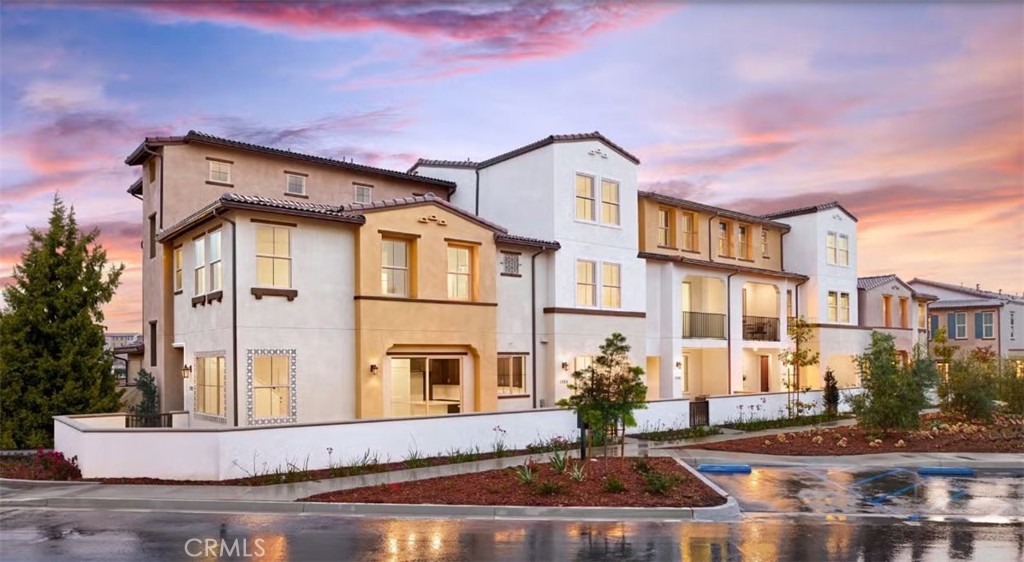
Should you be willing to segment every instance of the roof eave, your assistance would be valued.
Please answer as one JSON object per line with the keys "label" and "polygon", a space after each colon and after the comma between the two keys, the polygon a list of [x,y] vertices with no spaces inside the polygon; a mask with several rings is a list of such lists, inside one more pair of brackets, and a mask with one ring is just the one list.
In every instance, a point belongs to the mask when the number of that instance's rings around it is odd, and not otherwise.
{"label": "roof eave", "polygon": [[696,211],[712,213],[737,220],[766,225],[788,232],[792,229],[791,225],[756,216],[743,213],[670,196],[655,192],[643,191],[638,191],[638,197],[647,199]]}
{"label": "roof eave", "polygon": [[661,254],[646,252],[639,252],[638,258],[678,263],[728,271],[744,272],[761,275],[794,279],[805,280],[810,278],[805,275],[789,272],[763,269],[743,266],[737,266],[715,262],[689,259]]}

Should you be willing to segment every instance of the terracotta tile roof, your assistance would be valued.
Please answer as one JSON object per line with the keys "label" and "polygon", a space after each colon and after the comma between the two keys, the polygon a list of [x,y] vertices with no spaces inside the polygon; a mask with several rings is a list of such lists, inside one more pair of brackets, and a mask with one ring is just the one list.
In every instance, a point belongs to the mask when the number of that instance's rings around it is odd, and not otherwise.
{"label": "terracotta tile roof", "polygon": [[972,288],[941,282],[918,278],[914,278],[909,282],[927,285],[961,293],[981,298],[988,298],[1017,303],[1024,303],[1024,299],[1012,294],[996,292]]}
{"label": "terracotta tile roof", "polygon": [[132,195],[142,195],[143,182],[141,177],[136,180],[131,185],[128,189],[127,192]]}
{"label": "terracotta tile roof", "polygon": [[674,262],[723,270],[762,275],[773,277],[779,277],[804,280],[809,278],[804,275],[796,273],[729,264],[697,259],[681,256],[671,256],[663,254],[640,252],[637,257],[645,259]]}
{"label": "terracotta tile roof", "polygon": [[115,354],[142,355],[144,352],[145,346],[143,342],[139,342],[112,348],[111,353]]}
{"label": "terracotta tile roof", "polygon": [[578,142],[596,140],[603,143],[610,148],[635,164],[641,163],[638,158],[600,133],[596,131],[591,133],[568,134],[552,135],[480,162],[441,160],[419,159],[416,164],[409,168],[410,173],[421,165],[430,165],[444,167],[453,167],[481,169],[516,157],[551,144],[565,142]]}
{"label": "terracotta tile roof", "polygon": [[556,241],[551,241],[509,234],[495,234],[495,238],[496,242],[501,243],[513,244],[527,246],[556,250],[560,249],[560,244]]}
{"label": "terracotta tile roof", "polygon": [[335,217],[345,217],[355,219],[355,215],[345,212],[343,207],[299,201],[274,199],[265,197],[228,192],[221,196],[221,202],[231,202],[285,210],[295,210]]}
{"label": "terracotta tile roof", "polygon": [[505,228],[471,213],[431,193],[427,193],[426,195],[386,200],[380,200],[365,204],[355,203],[345,205],[342,209],[346,212],[358,215],[370,212],[393,208],[431,204],[440,206],[451,212],[491,230],[503,234],[508,233]]}
{"label": "terracotta tile roof", "polygon": [[155,146],[193,143],[202,143],[267,154],[295,160],[341,168],[371,174],[392,177],[443,187],[452,192],[456,186],[453,182],[432,178],[419,176],[404,172],[348,162],[320,156],[311,155],[229,139],[191,130],[185,136],[157,137],[148,137],[126,158],[125,163],[129,165],[139,165],[146,159],[148,150]]}
{"label": "terracotta tile roof", "polygon": [[931,304],[929,308],[934,310],[943,309],[977,308],[992,307],[1000,307],[1006,302],[999,299],[957,299],[955,300],[940,300]]}
{"label": "terracotta tile roof", "polygon": [[795,216],[809,214],[836,208],[843,212],[856,222],[858,221],[857,217],[847,210],[837,201],[833,201],[827,203],[775,212],[762,215],[764,217],[770,219],[775,219]]}
{"label": "terracotta tile roof", "polygon": [[643,191],[638,191],[638,197],[649,199],[666,204],[718,215],[742,221],[769,225],[788,232],[792,228],[788,224],[777,222],[761,217],[727,209],[708,205],[684,199],[673,197],[655,192]]}
{"label": "terracotta tile roof", "polygon": [[857,283],[858,289],[869,290],[892,281],[903,282],[894,274],[889,274],[887,275],[860,277],[858,278]]}

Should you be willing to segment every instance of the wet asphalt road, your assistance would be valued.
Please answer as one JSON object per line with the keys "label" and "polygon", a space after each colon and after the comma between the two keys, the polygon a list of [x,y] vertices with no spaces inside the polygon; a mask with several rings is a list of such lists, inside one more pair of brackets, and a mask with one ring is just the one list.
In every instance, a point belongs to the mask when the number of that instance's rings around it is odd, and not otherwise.
{"label": "wet asphalt road", "polygon": [[[543,561],[680,560],[696,562],[733,560],[776,561],[868,560],[872,562],[913,561],[982,560],[988,562],[1024,560],[1024,528],[1019,525],[954,524],[929,522],[911,523],[865,517],[830,522],[823,516],[759,517],[728,523],[585,523],[565,521],[367,519],[312,515],[263,515],[0,509],[0,556],[4,561],[69,560],[81,561],[259,559],[263,560],[512,561],[539,560]],[[235,556],[215,556],[216,550],[202,552],[205,538],[235,549]]]}

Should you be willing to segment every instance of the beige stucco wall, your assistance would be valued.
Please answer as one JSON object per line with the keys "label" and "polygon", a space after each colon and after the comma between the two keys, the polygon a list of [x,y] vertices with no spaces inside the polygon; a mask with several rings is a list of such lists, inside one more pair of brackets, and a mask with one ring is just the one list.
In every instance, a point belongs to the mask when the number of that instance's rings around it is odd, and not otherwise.
{"label": "beige stucco wall", "polygon": [[[761,250],[761,225],[726,218],[733,226],[734,255],[739,253],[738,224],[745,224],[751,228],[751,260],[718,255],[718,218],[708,213],[665,204],[642,196],[639,203],[640,238],[639,243],[640,251],[723,263],[779,271],[782,266],[781,254],[782,240],[782,231],[778,228],[768,226],[769,257],[763,256]],[[675,243],[668,247],[658,246],[658,211],[661,208],[673,210]],[[683,250],[682,235],[682,217],[684,212],[692,212],[695,217],[695,228],[697,232],[697,242],[695,251]],[[711,228],[709,237],[709,220]]]}
{"label": "beige stucco wall", "polygon": [[[395,347],[440,352],[467,353],[463,373],[473,380],[463,379],[463,411],[498,411],[496,380],[497,354],[496,333],[497,329],[496,248],[492,231],[434,203],[367,213],[366,222],[358,231],[357,255],[356,342],[357,418],[373,418],[385,415],[387,353]],[[410,298],[389,298],[382,294],[380,269],[382,232],[401,233],[410,237]],[[449,301],[447,294],[447,249],[450,241],[457,241],[473,247],[473,299],[469,301]],[[370,374],[370,364],[379,366],[378,374]]]}

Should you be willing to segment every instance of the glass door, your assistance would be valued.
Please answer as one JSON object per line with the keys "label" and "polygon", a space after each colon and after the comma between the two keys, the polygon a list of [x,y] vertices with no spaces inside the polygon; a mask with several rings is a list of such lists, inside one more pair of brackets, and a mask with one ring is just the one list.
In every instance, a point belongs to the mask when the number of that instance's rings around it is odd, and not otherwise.
{"label": "glass door", "polygon": [[390,361],[390,390],[391,416],[398,417],[440,415],[459,413],[462,408],[461,399],[462,395],[461,358],[455,357],[392,357]]}

